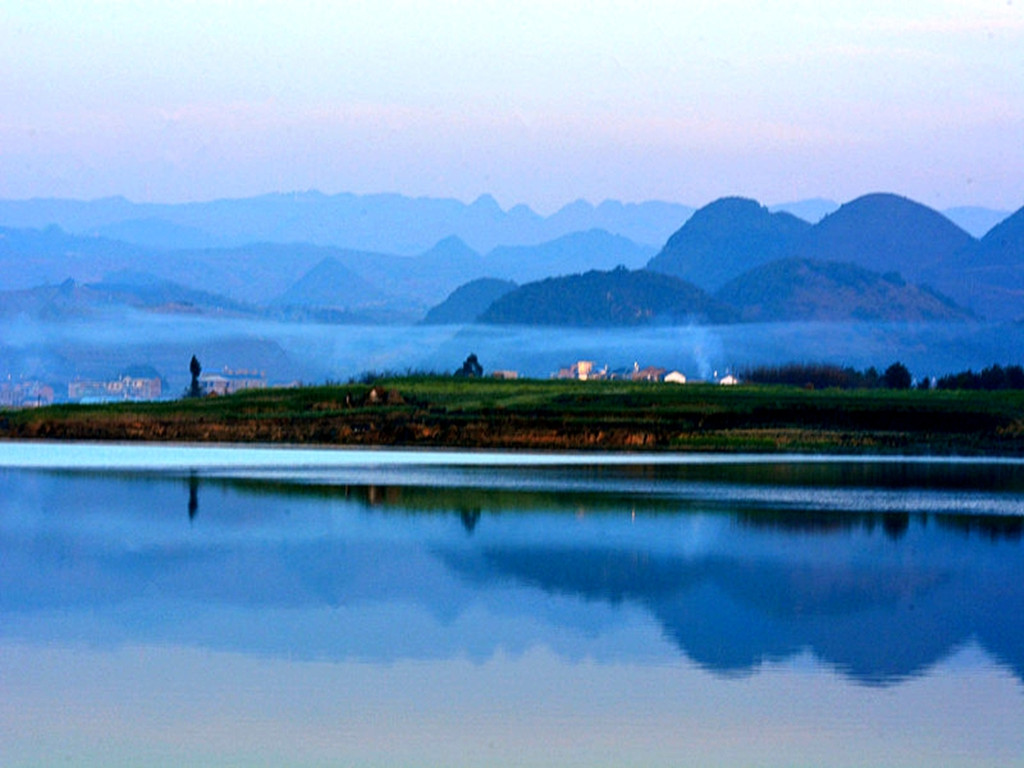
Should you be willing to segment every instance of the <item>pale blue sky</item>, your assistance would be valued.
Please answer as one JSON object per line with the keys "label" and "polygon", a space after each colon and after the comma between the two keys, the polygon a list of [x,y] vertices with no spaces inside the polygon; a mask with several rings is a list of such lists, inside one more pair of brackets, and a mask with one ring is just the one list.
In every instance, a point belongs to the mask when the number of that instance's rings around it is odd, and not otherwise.
{"label": "pale blue sky", "polygon": [[489,191],[506,207],[521,201],[546,213],[573,199],[669,200],[699,205],[725,194],[745,194],[768,204],[819,195],[845,201],[869,191],[894,191],[940,208],[969,203],[1014,210],[1024,204],[1024,0],[945,0],[889,2],[534,2],[10,2],[0,4],[0,197],[125,195],[138,201],[180,201],[308,189],[457,197],[467,201]]}

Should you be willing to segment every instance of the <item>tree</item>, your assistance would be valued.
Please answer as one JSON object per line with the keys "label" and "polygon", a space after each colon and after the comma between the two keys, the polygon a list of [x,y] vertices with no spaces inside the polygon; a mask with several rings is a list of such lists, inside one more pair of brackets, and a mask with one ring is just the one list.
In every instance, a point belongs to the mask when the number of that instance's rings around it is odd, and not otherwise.
{"label": "tree", "polygon": [[478,378],[483,376],[483,369],[476,356],[475,353],[471,353],[464,362],[461,369],[457,370],[454,376],[461,377],[467,377]]}
{"label": "tree", "polygon": [[871,365],[864,373],[863,382],[862,387],[869,389],[873,389],[880,386],[882,378],[875,367]]}
{"label": "tree", "polygon": [[199,376],[202,370],[201,365],[195,355],[193,355],[190,362],[191,383],[188,395],[191,397],[201,397],[201,388],[199,382]]}
{"label": "tree", "polygon": [[883,381],[886,388],[893,389],[910,389],[912,382],[912,377],[908,369],[901,362],[896,362],[889,366],[883,375]]}
{"label": "tree", "polygon": [[1007,380],[1007,388],[1016,390],[1024,389],[1024,369],[1019,365],[1011,365],[1005,369]]}

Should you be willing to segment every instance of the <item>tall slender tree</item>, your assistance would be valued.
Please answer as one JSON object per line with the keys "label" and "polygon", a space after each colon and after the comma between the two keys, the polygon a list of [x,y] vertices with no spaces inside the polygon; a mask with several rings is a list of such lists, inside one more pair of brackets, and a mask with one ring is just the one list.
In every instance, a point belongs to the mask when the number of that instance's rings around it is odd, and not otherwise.
{"label": "tall slender tree", "polygon": [[189,397],[201,397],[201,388],[199,382],[199,376],[202,370],[201,365],[196,356],[193,355],[190,362],[191,384],[189,391]]}

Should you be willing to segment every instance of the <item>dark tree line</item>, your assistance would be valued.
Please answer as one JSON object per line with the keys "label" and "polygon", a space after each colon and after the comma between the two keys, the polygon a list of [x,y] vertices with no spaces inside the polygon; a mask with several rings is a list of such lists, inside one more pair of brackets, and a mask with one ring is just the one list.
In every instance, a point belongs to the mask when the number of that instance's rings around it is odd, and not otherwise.
{"label": "dark tree line", "polygon": [[[854,368],[828,364],[791,364],[757,367],[744,372],[740,378],[752,383],[793,385],[808,388],[869,389],[909,389],[913,384],[913,376],[903,363],[895,362],[880,374],[874,366],[860,372]],[[938,378],[934,383],[935,389],[950,390],[1024,390],[1024,369],[1021,365],[1003,366],[997,364],[988,367],[977,373],[970,369]],[[932,388],[933,382],[924,377],[917,386],[924,389]]]}
{"label": "dark tree line", "polygon": [[836,388],[841,389],[909,389],[913,381],[910,371],[901,363],[897,362],[890,365],[882,374],[873,366],[863,371],[831,364],[802,364],[794,363],[777,366],[762,366],[750,369],[740,375],[745,382],[767,384],[781,384],[818,389]]}
{"label": "dark tree line", "polygon": [[956,389],[965,390],[1017,390],[1024,389],[1024,369],[1019,365],[1015,365],[1004,367],[997,364],[988,367],[977,373],[969,369],[965,371],[944,376],[938,379],[936,383],[936,389],[952,390]]}

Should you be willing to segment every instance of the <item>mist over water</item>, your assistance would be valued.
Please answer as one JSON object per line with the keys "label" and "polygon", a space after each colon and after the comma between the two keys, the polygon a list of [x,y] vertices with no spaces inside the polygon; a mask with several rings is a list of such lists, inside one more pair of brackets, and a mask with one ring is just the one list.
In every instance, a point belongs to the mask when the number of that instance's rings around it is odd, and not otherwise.
{"label": "mist over water", "polygon": [[990,365],[1020,363],[1024,346],[1024,326],[1017,324],[776,323],[717,326],[661,325],[632,328],[585,329],[508,326],[356,326],[130,312],[94,315],[69,321],[42,321],[16,318],[0,326],[0,346],[5,368],[0,374],[58,380],[81,376],[111,376],[131,365],[152,365],[165,377],[171,396],[188,384],[188,360],[196,353],[207,372],[228,368],[265,370],[269,383],[343,381],[367,371],[404,372],[408,370],[446,373],[457,369],[470,352],[477,354],[487,374],[495,370],[515,370],[522,376],[545,378],[578,360],[593,360],[598,368],[628,369],[635,363],[679,370],[693,381],[758,365],[794,362],[826,362],[862,369],[872,365],[880,369],[899,359],[919,378]]}

